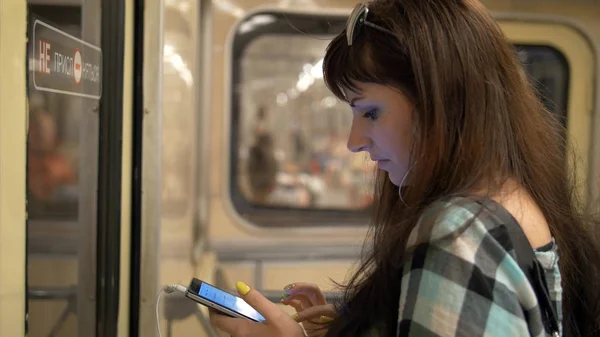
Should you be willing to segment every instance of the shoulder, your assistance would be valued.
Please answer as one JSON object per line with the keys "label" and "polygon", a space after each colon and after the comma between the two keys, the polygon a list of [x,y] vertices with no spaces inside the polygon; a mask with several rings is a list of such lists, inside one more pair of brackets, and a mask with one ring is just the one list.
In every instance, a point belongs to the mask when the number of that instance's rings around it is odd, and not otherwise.
{"label": "shoulder", "polygon": [[411,232],[407,241],[407,250],[409,251],[422,244],[437,246],[446,246],[456,244],[460,242],[467,244],[473,249],[480,247],[485,241],[491,239],[501,246],[501,250],[512,254],[512,248],[509,237],[503,233],[505,227],[503,221],[497,217],[495,207],[502,207],[497,204],[481,199],[462,197],[454,197],[438,201],[427,207],[424,211],[415,227]]}
{"label": "shoulder", "polygon": [[478,240],[469,243],[476,245],[488,235],[496,235],[496,231],[502,226],[501,222],[489,208],[489,204],[485,204],[480,200],[464,197],[454,197],[435,202],[425,209],[414,229],[412,230],[407,242],[407,249],[409,250],[423,243],[438,244],[450,243],[455,239],[459,237],[471,237]]}
{"label": "shoulder", "polygon": [[472,222],[476,215],[473,209],[473,202],[470,202],[463,198],[452,198],[450,199],[438,201],[427,207],[424,211],[415,227],[412,231],[407,242],[408,248],[424,243],[438,240],[463,230],[466,226]]}
{"label": "shoulder", "polygon": [[490,277],[500,277],[497,269],[502,268],[504,272],[511,272],[512,281],[524,282],[526,278],[516,261],[512,243],[503,223],[486,204],[473,199],[458,197],[437,202],[426,209],[410,235],[407,244],[407,258],[414,263],[423,260],[452,262],[458,264],[468,264],[463,268],[474,269],[479,269]]}
{"label": "shoulder", "polygon": [[411,235],[402,272],[400,305],[399,310],[401,327],[419,335],[416,331],[434,332],[437,336],[495,335],[521,335],[525,332],[529,335],[528,319],[525,313],[537,307],[537,299],[527,279],[514,258],[509,239],[502,236],[502,224],[482,203],[462,198],[454,198],[431,206],[424,213]]}

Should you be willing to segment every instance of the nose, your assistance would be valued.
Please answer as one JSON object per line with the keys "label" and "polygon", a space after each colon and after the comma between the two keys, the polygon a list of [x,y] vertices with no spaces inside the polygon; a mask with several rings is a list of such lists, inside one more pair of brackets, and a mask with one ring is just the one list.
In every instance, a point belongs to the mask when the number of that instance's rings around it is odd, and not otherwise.
{"label": "nose", "polygon": [[363,130],[361,130],[359,123],[353,122],[351,128],[347,143],[347,147],[351,152],[355,152],[367,151],[371,143],[370,138],[368,138]]}

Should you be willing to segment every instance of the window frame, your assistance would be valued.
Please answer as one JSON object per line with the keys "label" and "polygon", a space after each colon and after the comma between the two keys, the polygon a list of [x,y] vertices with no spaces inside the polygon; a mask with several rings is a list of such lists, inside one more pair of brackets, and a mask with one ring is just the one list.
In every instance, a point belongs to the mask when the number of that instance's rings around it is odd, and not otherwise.
{"label": "window frame", "polygon": [[[235,88],[241,83],[241,70],[244,51],[256,37],[264,36],[264,32],[277,32],[277,35],[295,35],[300,34],[298,30],[305,29],[310,32],[319,31],[319,35],[335,35],[345,26],[347,15],[339,14],[328,14],[321,16],[317,21],[312,13],[284,12],[273,10],[264,10],[252,13],[241,20],[235,27],[232,33],[229,60],[231,72],[226,76],[231,85],[228,96],[230,117],[226,124],[226,132],[230,137],[230,141],[227,151],[230,159],[227,165],[229,171],[226,176],[228,188],[227,195],[232,204],[234,211],[246,220],[258,227],[275,227],[350,226],[365,226],[369,222],[371,206],[363,210],[333,209],[299,208],[280,206],[264,206],[253,203],[246,199],[239,188],[239,169],[238,165],[240,128],[241,104],[238,92]],[[259,15],[267,15],[274,16],[279,19],[270,24],[257,26],[251,31],[240,34],[240,25]]]}

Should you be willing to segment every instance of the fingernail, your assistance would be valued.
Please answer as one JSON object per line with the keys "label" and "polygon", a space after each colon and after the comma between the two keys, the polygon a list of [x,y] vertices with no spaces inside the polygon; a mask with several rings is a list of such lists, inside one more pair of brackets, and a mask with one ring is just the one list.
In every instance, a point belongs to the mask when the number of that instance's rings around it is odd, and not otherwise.
{"label": "fingernail", "polygon": [[237,291],[242,295],[246,295],[251,289],[248,285],[243,282],[240,281],[236,283],[236,285]]}
{"label": "fingernail", "polygon": [[289,290],[295,287],[295,284],[290,284],[284,287],[285,292],[286,291],[290,291]]}
{"label": "fingernail", "polygon": [[327,323],[333,321],[333,318],[325,316],[321,316],[320,318],[320,322],[323,323]]}
{"label": "fingernail", "polygon": [[291,318],[295,320],[296,319],[298,318],[298,313],[295,313],[291,315]]}

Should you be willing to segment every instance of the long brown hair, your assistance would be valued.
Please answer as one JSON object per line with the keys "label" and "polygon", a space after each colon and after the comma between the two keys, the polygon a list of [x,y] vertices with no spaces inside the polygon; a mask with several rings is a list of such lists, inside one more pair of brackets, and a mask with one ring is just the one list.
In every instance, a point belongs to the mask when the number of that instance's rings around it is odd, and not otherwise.
{"label": "long brown hair", "polygon": [[377,0],[368,4],[370,21],[391,31],[393,35],[366,26],[362,28],[351,46],[347,45],[345,30],[329,44],[324,61],[324,77],[327,85],[338,98],[345,99],[343,89],[356,89],[356,82],[378,83],[400,89],[417,104],[413,118],[415,132],[411,154],[412,169],[402,193],[404,203],[399,201],[397,187],[390,182],[385,172],[378,172],[374,213],[362,260],[357,270],[345,285],[344,311],[331,325],[327,336],[356,336],[361,331],[376,326],[384,319],[392,319],[398,304],[399,272],[405,252],[406,240],[425,208],[437,200],[453,195],[468,194],[484,186],[489,194],[495,194],[508,179],[514,179],[528,191],[542,211],[558,246],[564,294],[563,327],[568,337],[576,326],[585,337],[597,332],[600,321],[600,288],[594,285],[600,280],[600,248],[591,230],[597,222],[585,218],[578,206],[574,172],[567,164],[572,161],[564,127],[540,102],[514,51],[499,27],[485,8],[475,0]]}

